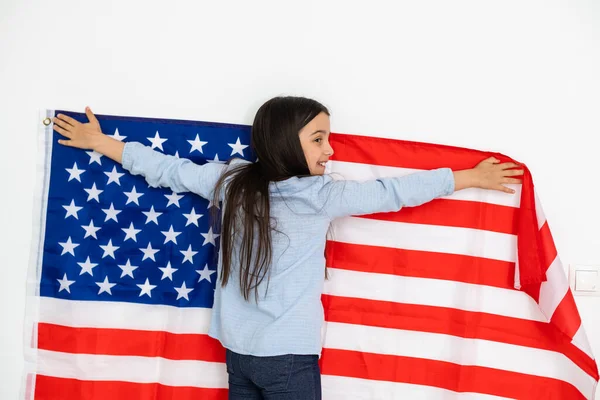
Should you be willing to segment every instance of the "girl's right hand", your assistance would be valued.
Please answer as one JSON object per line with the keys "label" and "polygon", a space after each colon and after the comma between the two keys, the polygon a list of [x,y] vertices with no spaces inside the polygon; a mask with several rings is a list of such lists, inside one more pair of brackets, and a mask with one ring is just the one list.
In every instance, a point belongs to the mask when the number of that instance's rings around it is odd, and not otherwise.
{"label": "girl's right hand", "polygon": [[88,123],[82,123],[68,116],[59,113],[53,120],[54,130],[68,139],[60,139],[58,142],[63,145],[83,149],[90,149],[106,156],[119,163],[122,163],[122,156],[124,147],[124,143],[102,133],[100,125],[97,119],[89,107],[86,107],[85,112],[89,121]]}
{"label": "girl's right hand", "polygon": [[89,107],[86,107],[85,112],[89,121],[88,123],[82,123],[70,117],[63,114],[59,114],[53,119],[54,125],[54,130],[69,140],[62,139],[58,140],[58,143],[64,145],[84,149],[90,149],[95,150],[104,135],[101,130],[99,122]]}

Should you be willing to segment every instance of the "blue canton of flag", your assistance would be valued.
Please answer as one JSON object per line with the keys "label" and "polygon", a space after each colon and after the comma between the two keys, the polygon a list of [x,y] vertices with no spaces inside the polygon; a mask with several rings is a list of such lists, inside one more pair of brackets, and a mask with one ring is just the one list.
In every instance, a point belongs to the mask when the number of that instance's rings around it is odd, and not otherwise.
{"label": "blue canton of flag", "polygon": [[[40,295],[75,300],[111,301],[169,305],[183,307],[212,307],[215,287],[219,236],[210,226],[210,201],[190,193],[175,193],[167,188],[151,188],[142,176],[133,176],[112,160],[96,152],[70,148],[56,143],[61,136],[54,131],[40,289]],[[210,162],[223,163],[230,158],[256,159],[249,148],[250,126],[169,120],[161,124],[161,120],[138,118],[124,118],[98,115],[103,132],[121,141],[137,141],[163,153],[188,158],[199,164]],[[70,116],[81,122],[88,122],[85,114],[56,111]]]}

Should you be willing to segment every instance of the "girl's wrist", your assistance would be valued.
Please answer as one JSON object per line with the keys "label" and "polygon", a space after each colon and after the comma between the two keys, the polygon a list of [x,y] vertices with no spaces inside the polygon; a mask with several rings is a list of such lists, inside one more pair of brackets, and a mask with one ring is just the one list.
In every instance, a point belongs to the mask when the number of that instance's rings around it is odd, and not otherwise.
{"label": "girl's wrist", "polygon": [[455,191],[458,190],[474,187],[479,187],[480,184],[478,171],[474,169],[467,169],[465,170],[453,171],[455,183]]}
{"label": "girl's wrist", "polygon": [[97,152],[119,163],[123,162],[122,161],[122,154],[124,149],[125,143],[103,134],[99,134],[96,138],[93,139],[92,145],[92,149]]}
{"label": "girl's wrist", "polygon": [[114,139],[111,138],[104,134],[97,134],[92,140],[92,150],[99,152],[99,153],[104,154],[104,153],[109,146],[110,145],[110,141]]}

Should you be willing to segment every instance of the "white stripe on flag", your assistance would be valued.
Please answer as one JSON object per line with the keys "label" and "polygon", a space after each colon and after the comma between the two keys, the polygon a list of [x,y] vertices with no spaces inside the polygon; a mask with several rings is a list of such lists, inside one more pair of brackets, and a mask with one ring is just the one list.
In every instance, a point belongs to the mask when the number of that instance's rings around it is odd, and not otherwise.
{"label": "white stripe on flag", "polygon": [[513,235],[469,228],[419,224],[390,221],[384,221],[358,217],[343,217],[333,221],[328,238],[335,241],[348,243],[433,252],[455,254],[479,257],[511,262],[515,262],[517,251],[517,236]]}
{"label": "white stripe on flag", "polygon": [[38,350],[38,361],[37,374],[57,377],[91,381],[119,381],[143,383],[158,383],[171,386],[184,386],[214,388],[228,388],[228,382],[225,363],[185,360],[172,360],[156,357],[117,356],[78,354],[74,354],[42,350]]}
{"label": "white stripe on flag", "polygon": [[374,380],[326,375],[322,375],[322,394],[324,399],[331,400],[367,399],[388,400],[402,399],[413,400],[504,400],[508,398],[478,393],[462,393],[432,386],[428,386],[405,383]]}
{"label": "white stripe on flag", "polygon": [[467,339],[449,335],[338,323],[328,322],[324,348],[336,349],[419,358],[449,362],[462,365],[472,365],[492,368],[551,378],[569,382],[586,396],[590,397],[595,387],[595,380],[561,353],[515,345],[478,339]]}
{"label": "white stripe on flag", "polygon": [[66,300],[47,297],[39,298],[40,307],[39,322],[43,322],[66,326],[78,327],[111,328],[158,331],[164,331],[174,333],[207,334],[209,328],[211,316],[211,309],[201,308],[180,308],[172,306],[146,304]]}
{"label": "white stripe on flag", "polygon": [[558,256],[556,256],[546,272],[546,281],[541,283],[539,298],[539,304],[542,311],[547,317],[549,321],[552,317],[555,311],[569,290],[569,285],[565,277],[562,264]]}
{"label": "white stripe on flag", "polygon": [[543,209],[541,202],[537,194],[537,191],[534,190],[535,199],[536,217],[538,224],[538,229],[541,229],[546,222],[546,218]]}
{"label": "white stripe on flag", "polygon": [[574,345],[584,352],[593,359],[595,358],[589,343],[587,334],[582,323],[579,328],[573,337],[572,342]]}
{"label": "white stripe on flag", "polygon": [[337,296],[377,300],[399,303],[444,307],[450,307],[467,311],[479,312],[537,321],[547,322],[534,300],[525,293],[519,291],[454,281],[401,276],[353,271],[333,268],[328,268],[331,278],[325,282],[324,293]]}

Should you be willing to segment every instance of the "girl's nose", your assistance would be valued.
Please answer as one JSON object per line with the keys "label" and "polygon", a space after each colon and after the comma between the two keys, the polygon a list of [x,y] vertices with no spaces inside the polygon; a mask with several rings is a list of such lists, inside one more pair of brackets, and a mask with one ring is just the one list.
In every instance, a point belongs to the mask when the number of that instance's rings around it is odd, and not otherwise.
{"label": "girl's nose", "polygon": [[334,152],[333,148],[329,145],[329,149],[326,152],[327,155],[331,156],[335,153]]}

